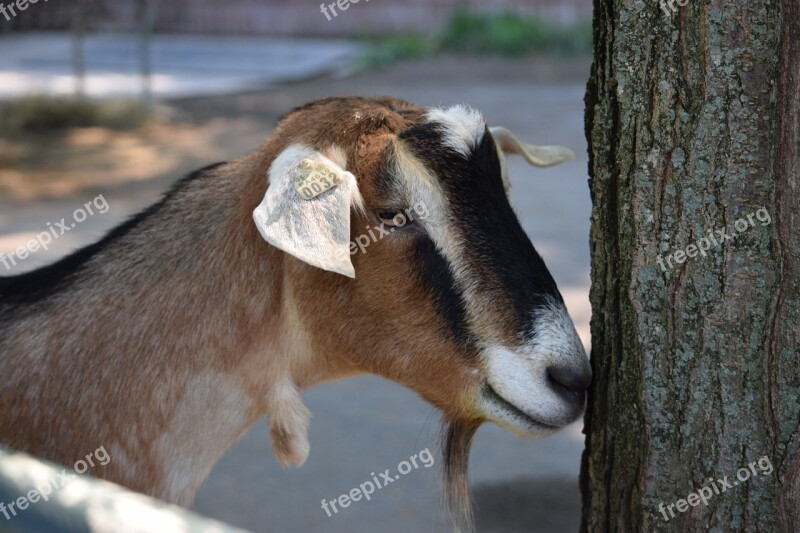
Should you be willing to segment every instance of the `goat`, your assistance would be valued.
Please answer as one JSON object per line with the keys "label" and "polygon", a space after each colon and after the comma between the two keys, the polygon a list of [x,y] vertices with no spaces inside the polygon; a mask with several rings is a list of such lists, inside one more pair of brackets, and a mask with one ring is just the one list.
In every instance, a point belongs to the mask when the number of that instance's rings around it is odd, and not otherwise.
{"label": "goat", "polygon": [[[506,154],[518,153],[536,166],[548,166],[573,157],[567,148],[526,146],[505,128],[489,129],[480,113],[465,106],[426,110],[396,99],[349,97],[317,101],[286,114],[261,149],[237,161],[209,166],[176,183],[160,201],[115,229],[100,241],[40,270],[0,280],[0,444],[66,465],[101,443],[115,460],[93,474],[166,501],[188,507],[197,489],[221,455],[259,419],[267,417],[274,449],[282,465],[301,465],[309,454],[308,415],[300,389],[365,373],[379,374],[413,390],[444,413],[445,497],[456,527],[472,528],[466,469],[471,440],[479,425],[488,420],[522,436],[545,436],[580,417],[591,376],[588,360],[552,276],[524,232],[509,203]],[[361,253],[349,243],[373,223],[386,235]],[[400,225],[398,217],[413,205],[427,214]]]}

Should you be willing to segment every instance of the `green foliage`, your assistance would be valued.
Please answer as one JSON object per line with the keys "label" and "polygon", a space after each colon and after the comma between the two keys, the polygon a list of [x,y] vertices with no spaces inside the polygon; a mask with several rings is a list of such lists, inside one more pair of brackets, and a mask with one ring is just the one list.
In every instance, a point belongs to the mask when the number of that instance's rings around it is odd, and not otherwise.
{"label": "green foliage", "polygon": [[453,14],[440,36],[432,37],[418,35],[380,39],[366,39],[369,48],[362,60],[362,65],[368,67],[384,65],[403,59],[428,56],[441,52],[517,57],[536,52],[549,52],[575,54],[591,53],[592,39],[591,22],[586,22],[569,26],[551,26],[534,17],[527,17],[511,13],[479,14],[457,9]]}
{"label": "green foliage", "polygon": [[508,13],[482,15],[460,10],[454,13],[443,34],[441,43],[444,50],[462,53],[487,54],[506,56],[521,56],[535,51],[580,53],[589,52],[591,48],[591,24],[585,23],[567,27],[549,26],[537,18]]}
{"label": "green foliage", "polygon": [[401,60],[428,56],[436,52],[436,46],[432,39],[419,35],[412,35],[403,37],[394,37],[383,39],[366,39],[368,46],[368,50],[361,59],[362,66],[369,68],[393,63]]}
{"label": "green foliage", "polygon": [[452,17],[445,30],[442,39],[442,46],[445,50],[462,53],[489,54],[508,56],[519,56],[533,50],[542,49],[550,38],[548,30],[544,24],[537,19],[525,18],[511,14],[483,15],[471,14],[465,11],[457,11]]}
{"label": "green foliage", "polygon": [[36,96],[0,103],[0,133],[6,135],[16,133],[30,132],[34,133],[63,130],[71,128],[99,126],[118,130],[131,129],[140,126],[148,117],[142,105],[134,101],[94,101],[82,98],[52,97]]}
{"label": "green foliage", "polygon": [[558,33],[554,44],[554,48],[561,52],[573,54],[591,54],[593,42],[592,39],[592,25],[591,21],[587,21],[568,27]]}

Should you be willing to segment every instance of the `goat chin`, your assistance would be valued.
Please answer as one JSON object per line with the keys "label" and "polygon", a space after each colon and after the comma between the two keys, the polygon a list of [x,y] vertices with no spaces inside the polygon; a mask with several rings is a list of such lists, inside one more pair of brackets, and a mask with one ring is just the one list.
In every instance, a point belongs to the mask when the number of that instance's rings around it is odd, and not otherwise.
{"label": "goat chin", "polygon": [[460,533],[469,533],[474,531],[474,521],[468,475],[469,455],[474,436],[482,422],[478,420],[453,420],[444,422],[442,434],[443,474],[444,478],[443,489],[444,506],[455,532]]}

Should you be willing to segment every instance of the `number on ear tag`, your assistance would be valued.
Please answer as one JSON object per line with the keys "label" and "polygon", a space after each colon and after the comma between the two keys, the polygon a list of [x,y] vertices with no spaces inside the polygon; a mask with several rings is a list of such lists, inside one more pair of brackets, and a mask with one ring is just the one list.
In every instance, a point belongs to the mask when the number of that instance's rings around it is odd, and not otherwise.
{"label": "number on ear tag", "polygon": [[325,164],[316,162],[309,159],[303,159],[300,163],[296,170],[294,184],[296,192],[305,200],[310,200],[335,187],[341,183],[342,179],[339,173]]}

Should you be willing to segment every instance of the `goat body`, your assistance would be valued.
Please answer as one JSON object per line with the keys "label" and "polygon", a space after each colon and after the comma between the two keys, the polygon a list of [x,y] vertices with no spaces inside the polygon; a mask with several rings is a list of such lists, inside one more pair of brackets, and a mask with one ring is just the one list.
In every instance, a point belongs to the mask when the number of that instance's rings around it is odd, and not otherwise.
{"label": "goat body", "polygon": [[[289,113],[265,145],[244,159],[207,167],[176,183],[163,199],[96,243],[46,268],[0,281],[0,444],[69,466],[90,451],[104,446],[113,460],[90,473],[169,502],[187,506],[217,459],[260,418],[268,417],[273,445],[283,464],[301,464],[310,452],[306,433],[309,417],[298,390],[362,373],[376,373],[411,388],[442,411],[450,427],[445,444],[451,503],[467,513],[466,469],[469,443],[480,422],[490,420],[521,434],[545,435],[579,417],[590,373],[582,347],[553,280],[510,208],[504,152],[521,154],[534,165],[546,166],[569,158],[565,148],[524,146],[506,129],[489,130],[478,113],[461,106],[447,110],[424,110],[399,100],[352,98],[322,100]],[[328,167],[341,181],[314,197],[295,193],[297,168]],[[386,215],[420,204],[431,216],[397,228]],[[358,255],[349,244],[365,228],[380,224],[382,238]]]}

